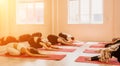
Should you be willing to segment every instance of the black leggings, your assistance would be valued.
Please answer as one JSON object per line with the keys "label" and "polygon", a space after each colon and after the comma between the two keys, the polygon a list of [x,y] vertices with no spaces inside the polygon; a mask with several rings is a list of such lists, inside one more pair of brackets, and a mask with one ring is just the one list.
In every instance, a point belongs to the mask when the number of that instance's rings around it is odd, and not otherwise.
{"label": "black leggings", "polygon": [[95,61],[99,60],[99,56],[93,56],[92,58],[91,56],[91,61]]}
{"label": "black leggings", "polygon": [[113,56],[117,58],[118,62],[120,62],[120,45],[117,51],[113,51],[111,54],[111,56]]}

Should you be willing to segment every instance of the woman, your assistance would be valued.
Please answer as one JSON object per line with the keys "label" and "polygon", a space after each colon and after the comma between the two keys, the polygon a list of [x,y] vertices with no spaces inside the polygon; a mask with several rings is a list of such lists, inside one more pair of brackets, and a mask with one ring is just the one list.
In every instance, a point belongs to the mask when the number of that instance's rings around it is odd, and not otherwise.
{"label": "woman", "polygon": [[113,56],[117,58],[118,62],[120,62],[120,43],[116,43],[118,44],[115,44],[103,49],[101,49],[100,54],[99,56],[94,56],[89,58],[89,60],[94,61],[99,60],[97,61],[105,62],[109,62],[109,59],[113,57]]}
{"label": "woman", "polygon": [[69,41],[62,37],[57,36],[52,34],[51,34],[47,36],[48,41],[53,45],[57,44],[68,45],[72,45],[73,42]]}
{"label": "woman", "polygon": [[43,35],[39,33],[33,33],[31,38],[29,39],[28,43],[29,43],[31,47],[33,47],[37,49],[39,48],[43,48],[49,50],[55,50],[59,48],[52,45],[51,44],[50,42],[43,40],[42,40],[41,36]]}
{"label": "woman", "polygon": [[47,56],[40,53],[39,52],[39,51],[34,48],[29,46],[29,44],[19,43],[8,43],[7,45],[1,46],[0,47],[0,53],[6,54],[14,56],[24,55],[33,56],[46,57],[47,57]]}
{"label": "woman", "polygon": [[58,36],[63,38],[67,41],[70,42],[74,42],[75,38],[71,35],[66,33],[61,33],[63,32],[59,33],[59,35]]}

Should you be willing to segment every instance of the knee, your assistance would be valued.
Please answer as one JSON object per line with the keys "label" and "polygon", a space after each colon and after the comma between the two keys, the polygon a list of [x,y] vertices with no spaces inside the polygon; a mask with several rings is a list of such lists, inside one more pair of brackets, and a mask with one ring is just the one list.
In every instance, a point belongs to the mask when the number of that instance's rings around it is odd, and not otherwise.
{"label": "knee", "polygon": [[20,55],[20,51],[17,50],[13,48],[8,48],[7,50],[9,55],[15,55],[13,56]]}

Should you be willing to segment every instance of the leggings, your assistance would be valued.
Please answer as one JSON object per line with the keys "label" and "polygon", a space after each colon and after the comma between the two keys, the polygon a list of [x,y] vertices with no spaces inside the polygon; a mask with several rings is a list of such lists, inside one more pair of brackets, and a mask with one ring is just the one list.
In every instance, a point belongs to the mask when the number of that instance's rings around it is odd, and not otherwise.
{"label": "leggings", "polygon": [[91,61],[98,61],[99,60],[99,56],[93,56],[92,58],[91,56]]}

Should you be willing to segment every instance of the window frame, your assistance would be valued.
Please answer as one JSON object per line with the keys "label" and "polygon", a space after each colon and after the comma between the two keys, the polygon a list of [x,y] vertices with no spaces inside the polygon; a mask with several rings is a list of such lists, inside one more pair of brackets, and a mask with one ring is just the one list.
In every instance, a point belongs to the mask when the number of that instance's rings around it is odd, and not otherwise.
{"label": "window frame", "polygon": [[[44,24],[45,22],[44,23],[45,19],[44,21],[45,17],[44,19],[45,14],[44,10],[45,12],[45,2],[43,0],[39,1],[34,0],[32,1],[33,0],[27,1],[22,0],[20,1],[21,0],[16,0],[16,24]],[[32,4],[33,10],[34,8],[33,12],[33,16],[31,16],[35,18],[31,19],[34,21],[29,22],[28,13],[29,15],[28,10],[27,12],[29,6],[26,7],[27,10],[26,9],[26,16],[24,22],[21,22],[23,21],[19,18],[18,13],[19,9],[18,11],[19,7],[20,4],[24,4],[29,5],[27,4]],[[42,21],[37,21],[37,18],[38,14],[36,17],[36,10],[37,10],[36,6],[37,8],[36,4],[37,4],[40,3],[44,5],[42,5],[43,7],[43,15],[42,19],[43,17]],[[41,16],[40,14],[39,16]],[[26,20],[26,21],[25,22],[25,20]]]}
{"label": "window frame", "polygon": [[[67,22],[68,24],[103,24],[104,23],[104,19],[103,18],[104,18],[104,15],[103,14],[104,14],[104,9],[103,6],[104,6],[104,1],[103,0],[101,0],[101,7],[103,8],[101,9],[101,15],[100,14],[96,15],[97,17],[96,19],[101,20],[101,21],[99,21],[98,23],[92,21],[92,10],[91,9],[92,9],[92,6],[91,5],[92,5],[92,2],[91,1],[93,1],[93,0],[89,0],[89,4],[90,6],[89,6],[89,11],[90,13],[89,13],[89,22],[86,23],[81,21],[81,18],[80,19],[81,15],[80,15],[80,10],[82,9],[80,8],[80,2],[81,0],[76,0],[76,1],[79,1],[78,6],[77,7],[79,7],[77,10],[78,10],[78,13],[79,15],[78,15],[78,21],[76,20],[76,22],[73,22],[70,20],[70,0],[67,0],[68,6],[67,7],[69,8],[67,9],[68,11],[67,12],[68,12],[68,19],[67,20],[68,22]],[[72,0],[72,1],[75,1],[75,0]],[[76,17],[76,16],[75,16]],[[76,19],[77,19],[77,18]],[[75,21],[75,20],[74,20]]]}

